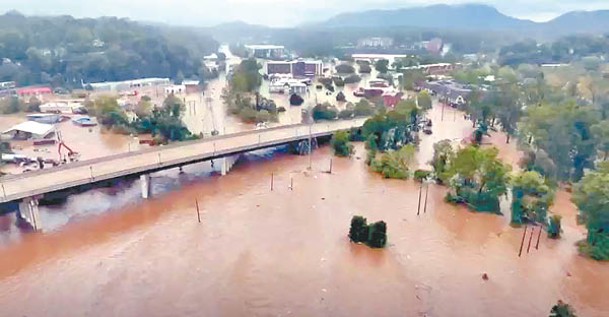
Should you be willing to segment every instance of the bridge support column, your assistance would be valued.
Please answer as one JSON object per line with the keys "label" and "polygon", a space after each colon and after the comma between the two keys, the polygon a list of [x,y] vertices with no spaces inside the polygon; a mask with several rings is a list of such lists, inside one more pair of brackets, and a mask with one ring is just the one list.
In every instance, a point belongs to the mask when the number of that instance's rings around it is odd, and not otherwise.
{"label": "bridge support column", "polygon": [[28,197],[23,199],[19,205],[18,216],[23,220],[29,224],[34,230],[40,230],[41,226],[39,210],[39,205],[38,197]]}
{"label": "bridge support column", "polygon": [[221,175],[224,176],[228,174],[228,173],[236,163],[238,160],[240,156],[240,154],[235,154],[237,155],[227,156],[222,159],[223,160],[221,168]]}
{"label": "bridge support column", "polygon": [[142,174],[144,175],[140,175],[140,179],[142,195],[142,198],[147,199],[151,196],[152,192],[151,191],[151,178],[150,174]]}

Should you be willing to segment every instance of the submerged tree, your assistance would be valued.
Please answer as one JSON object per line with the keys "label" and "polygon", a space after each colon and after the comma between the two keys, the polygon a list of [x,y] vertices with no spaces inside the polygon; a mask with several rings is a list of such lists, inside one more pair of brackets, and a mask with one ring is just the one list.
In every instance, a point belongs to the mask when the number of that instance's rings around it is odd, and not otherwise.
{"label": "submerged tree", "polygon": [[574,310],[570,305],[566,303],[561,300],[559,300],[556,305],[553,306],[550,313],[549,317],[576,317],[575,311]]}
{"label": "submerged tree", "polygon": [[609,162],[601,162],[597,170],[584,176],[580,182],[575,185],[572,199],[579,209],[588,230],[587,239],[581,246],[581,251],[598,260],[609,260],[609,185]]}
{"label": "submerged tree", "polygon": [[370,163],[375,171],[382,174],[385,178],[396,179],[408,179],[410,175],[410,166],[414,163],[416,151],[414,145],[409,144],[396,151],[391,151],[381,154],[379,158],[375,159]]}
{"label": "submerged tree", "polygon": [[387,227],[385,221],[381,221],[374,223],[369,226],[368,245],[373,248],[383,248],[387,241],[386,229]]}
{"label": "submerged tree", "polygon": [[512,206],[512,213],[511,222],[514,224],[521,224],[525,221],[531,221],[545,224],[547,212],[553,202],[554,196],[553,192],[542,175],[534,171],[526,171],[517,174],[512,180],[513,197]]}
{"label": "submerged tree", "polygon": [[447,200],[457,202],[464,202],[477,211],[482,211],[499,212],[499,196],[504,195],[507,191],[507,187],[509,179],[508,174],[511,168],[509,165],[503,164],[497,157],[499,151],[495,148],[481,148],[473,146],[469,146],[458,151],[451,162],[446,174],[446,178],[450,180],[451,192],[447,195]]}
{"label": "submerged tree", "polygon": [[336,156],[347,157],[351,156],[353,153],[353,145],[349,141],[350,137],[349,132],[345,131],[339,131],[333,135],[331,142],[332,147]]}
{"label": "submerged tree", "polygon": [[560,238],[560,235],[562,231],[561,226],[561,221],[562,217],[559,215],[552,215],[549,220],[548,231],[548,237],[552,239],[556,239]]}
{"label": "submerged tree", "polygon": [[451,160],[455,154],[450,140],[443,140],[438,142],[433,145],[434,150],[434,154],[432,159],[430,163],[433,168],[434,173],[436,178],[439,182],[444,183],[448,181],[446,173],[448,169]]}
{"label": "submerged tree", "polygon": [[358,243],[362,243],[368,241],[368,227],[366,218],[359,216],[353,216],[351,223],[349,234],[349,237],[352,242]]}

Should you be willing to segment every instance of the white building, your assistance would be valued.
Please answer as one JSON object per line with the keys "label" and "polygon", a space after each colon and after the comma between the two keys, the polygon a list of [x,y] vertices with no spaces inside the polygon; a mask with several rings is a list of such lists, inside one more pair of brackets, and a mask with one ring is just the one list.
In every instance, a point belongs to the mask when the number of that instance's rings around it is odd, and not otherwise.
{"label": "white building", "polygon": [[137,79],[124,81],[114,82],[105,82],[93,83],[87,84],[92,87],[94,91],[120,91],[152,86],[167,85],[171,84],[170,78],[143,78],[141,79]]}
{"label": "white building", "polygon": [[49,138],[53,136],[56,130],[55,126],[51,124],[46,124],[33,121],[27,121],[16,125],[2,132],[2,134],[11,136],[14,139],[20,140],[35,139],[42,139]]}
{"label": "white building", "polygon": [[368,37],[370,38],[365,38],[358,40],[358,42],[357,46],[360,47],[367,47],[382,48],[392,47],[394,42],[392,38],[384,37]]}
{"label": "white building", "polygon": [[171,85],[164,88],[165,94],[165,95],[169,95],[172,94],[177,95],[182,94],[186,92],[186,87],[183,83],[182,85]]}

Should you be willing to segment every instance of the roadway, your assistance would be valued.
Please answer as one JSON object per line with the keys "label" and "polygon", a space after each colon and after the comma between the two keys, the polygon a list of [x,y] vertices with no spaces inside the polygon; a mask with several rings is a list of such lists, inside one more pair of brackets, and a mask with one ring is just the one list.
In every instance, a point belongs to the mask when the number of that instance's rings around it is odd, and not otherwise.
{"label": "roadway", "polygon": [[130,175],[139,175],[198,162],[280,145],[309,138],[309,132],[315,137],[330,135],[337,131],[361,126],[366,119],[354,119],[319,123],[311,125],[293,125],[224,135],[195,141],[183,142],[132,152],[72,163],[57,167],[16,175],[10,175],[2,178],[1,184],[0,203],[12,201],[43,194]]}

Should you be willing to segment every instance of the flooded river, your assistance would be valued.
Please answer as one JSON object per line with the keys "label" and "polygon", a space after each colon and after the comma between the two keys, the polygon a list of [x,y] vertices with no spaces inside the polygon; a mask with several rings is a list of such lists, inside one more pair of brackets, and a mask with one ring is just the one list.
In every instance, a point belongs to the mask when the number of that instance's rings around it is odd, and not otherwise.
{"label": "flooded river", "polygon": [[[534,246],[519,259],[518,254],[522,230],[509,227],[509,217],[473,213],[443,202],[445,188],[430,185],[427,211],[416,216],[419,186],[414,182],[385,180],[368,170],[364,163],[365,151],[360,143],[353,159],[333,159],[333,174],[327,174],[332,156],[328,147],[316,151],[312,158],[312,172],[307,171],[309,158],[279,153],[251,155],[225,177],[215,176],[209,163],[189,166],[181,176],[175,169],[156,174],[153,180],[155,196],[148,201],[140,200],[138,181],[111,189],[100,189],[73,196],[60,208],[42,210],[45,232],[21,234],[0,246],[0,316],[455,316],[547,316],[552,305],[559,299],[571,303],[581,316],[609,316],[609,265],[578,257],[574,243],[585,236],[585,230],[575,224],[575,209],[566,193],[560,193],[552,211],[563,215],[564,237],[557,241],[548,240],[543,234],[538,249]],[[441,123],[441,107],[437,105],[430,115],[434,122],[434,135],[422,137],[418,161],[423,167],[431,157],[432,144],[441,139],[459,140],[471,132],[471,124],[448,108]],[[369,221],[386,220],[390,242],[385,250],[374,250],[350,243],[347,236],[350,219],[355,214],[364,215]],[[505,139],[498,134],[489,139],[501,147],[502,157],[515,162],[519,157],[514,145],[505,145]],[[202,223],[198,223],[194,200],[200,203]],[[274,190],[270,191],[270,173],[274,173]],[[65,219],[61,225],[52,224],[53,219]],[[488,282],[481,278],[483,272],[489,274]],[[291,178],[294,184],[293,190],[288,189]]]}

